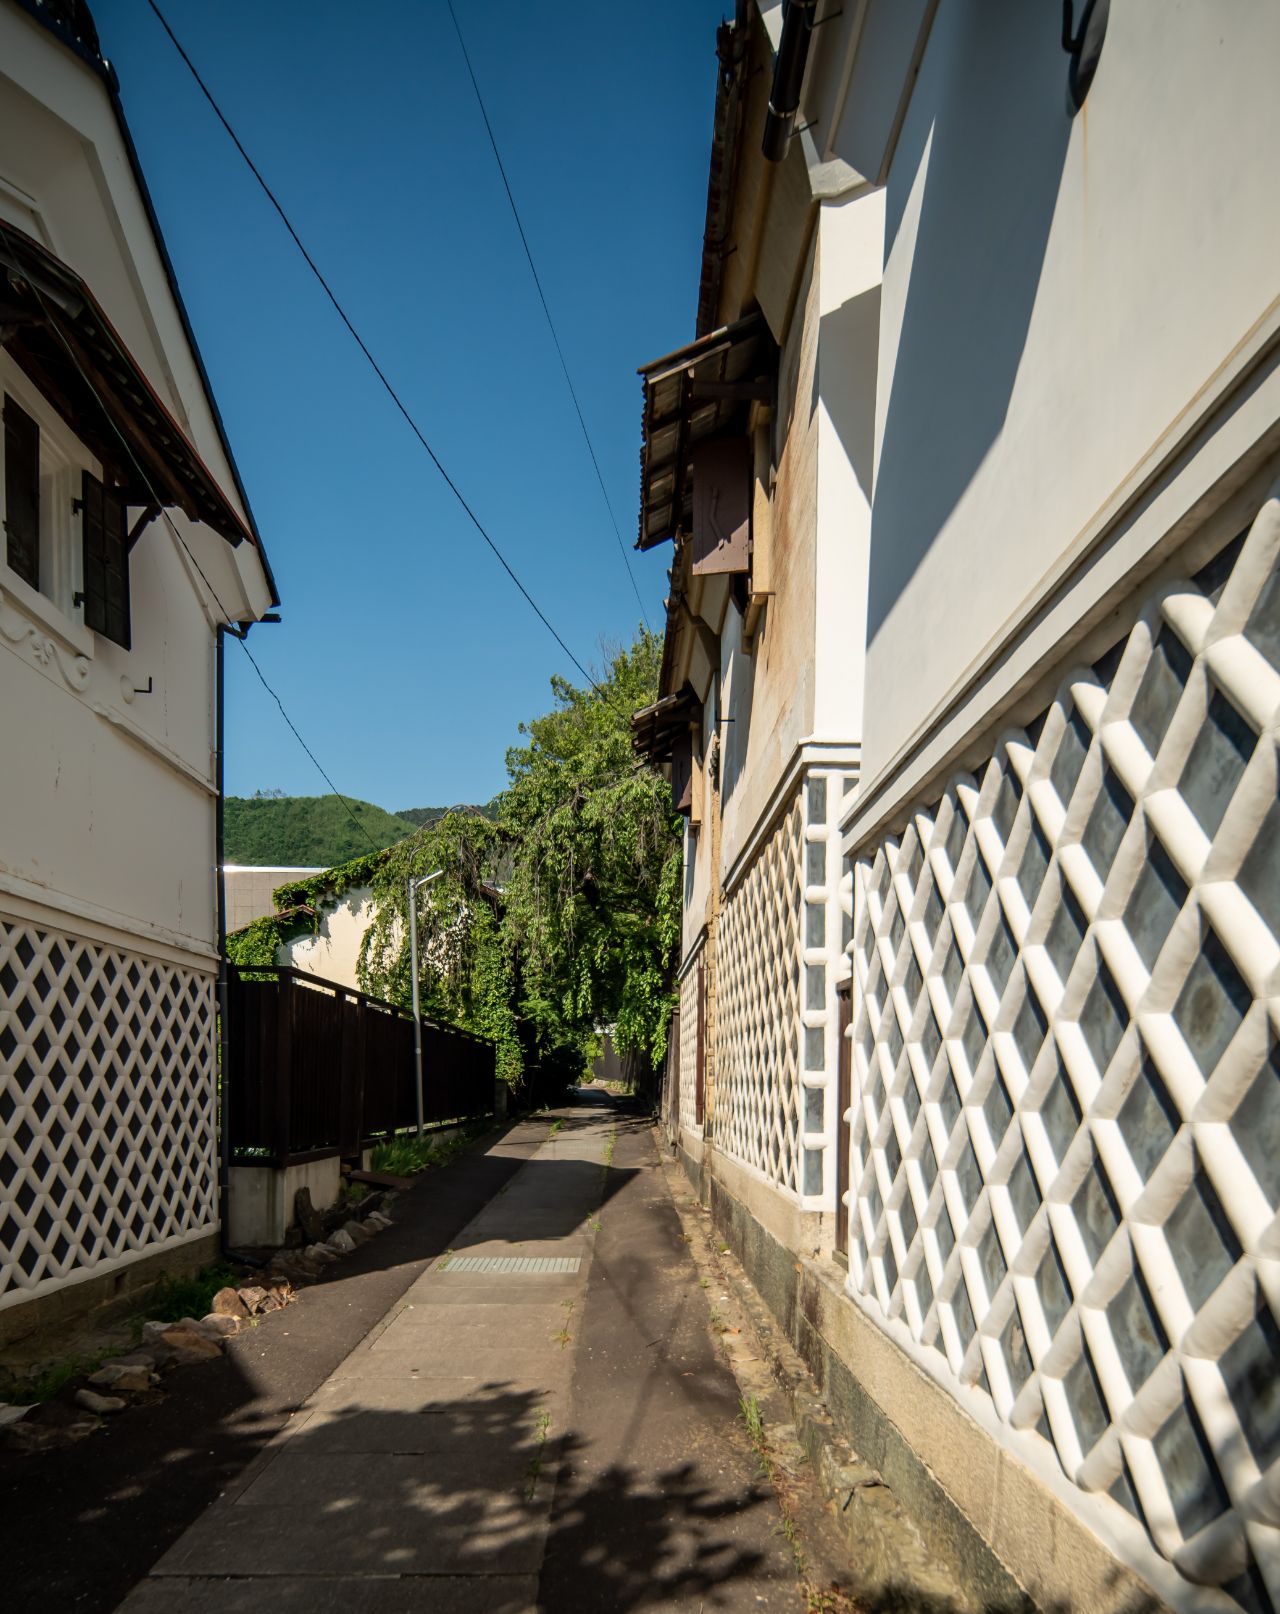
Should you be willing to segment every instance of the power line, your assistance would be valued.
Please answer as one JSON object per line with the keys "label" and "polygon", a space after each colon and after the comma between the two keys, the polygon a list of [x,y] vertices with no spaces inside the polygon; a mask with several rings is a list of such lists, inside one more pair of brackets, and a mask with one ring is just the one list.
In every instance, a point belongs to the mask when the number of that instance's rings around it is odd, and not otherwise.
{"label": "power line", "polygon": [[446,0],[447,6],[496,163],[560,364],[613,529],[632,589],[635,594],[646,629],[649,622],[588,428],[532,253],[485,104],[452,1]]}
{"label": "power line", "polygon": [[603,694],[595,680],[574,654],[525,586],[449,474],[357,329],[309,252],[279,201],[248,153],[189,56],[177,38],[155,0],[148,0],[149,5],[223,127],[273,207],[337,314],[456,500],[526,601],[570,661],[597,692]]}
{"label": "power line", "polygon": [[[77,355],[56,321],[49,322],[81,379],[92,394],[148,491],[152,503],[158,510],[204,584],[223,621],[229,624],[232,618],[164,504],[123,433],[81,364]],[[279,695],[267,679],[244,638],[233,632],[263,686],[277,705],[286,724],[330,790],[341,803],[354,825],[375,852],[383,850],[374,840],[302,736]],[[47,318],[48,312],[38,286],[34,280],[28,280],[29,285]]]}

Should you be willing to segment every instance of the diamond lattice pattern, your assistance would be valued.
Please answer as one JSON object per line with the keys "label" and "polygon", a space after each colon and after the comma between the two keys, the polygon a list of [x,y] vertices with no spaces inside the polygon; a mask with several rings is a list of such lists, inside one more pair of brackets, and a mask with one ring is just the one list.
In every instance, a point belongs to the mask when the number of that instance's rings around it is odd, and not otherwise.
{"label": "diamond lattice pattern", "polygon": [[703,950],[700,945],[698,951],[680,982],[679,1113],[679,1122],[682,1129],[696,1136],[701,1135],[702,1128],[697,1116],[696,1083],[697,1079],[698,989]]}
{"label": "diamond lattice pattern", "polygon": [[748,873],[724,902],[717,939],[716,1087],[715,1098],[718,1145],[788,1191],[801,1192],[800,1042],[801,1038],[803,867],[805,852],[803,791],[799,790],[756,856]]}
{"label": "diamond lattice pattern", "polygon": [[213,977],[0,916],[0,1307],[27,1299],[64,1281],[181,1241],[217,1226]]}
{"label": "diamond lattice pattern", "polygon": [[1280,1601],[1280,1220],[1280,853],[1276,727],[1280,706],[1280,507],[1271,500],[1251,529],[1193,581],[1165,588],[1106,662],[1073,672],[1035,723],[1004,734],[980,776],[956,776],[942,800],[856,864],[854,1070],[850,1291],[943,1381],[984,1391],[1024,1456],[1057,1462],[1078,1487],[1111,1498],[1117,1533],[1142,1531],[1192,1581],[1220,1585],[1250,1610]]}

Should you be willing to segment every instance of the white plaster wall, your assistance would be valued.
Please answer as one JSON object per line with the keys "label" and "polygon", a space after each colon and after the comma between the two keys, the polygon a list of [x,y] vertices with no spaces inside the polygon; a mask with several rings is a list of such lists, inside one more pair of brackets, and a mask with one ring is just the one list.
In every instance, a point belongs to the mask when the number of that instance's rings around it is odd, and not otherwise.
{"label": "white plaster wall", "polygon": [[347,892],[340,901],[323,912],[317,934],[296,939],[280,948],[279,963],[358,990],[357,968],[361,942],[373,916],[372,890],[366,886]]}
{"label": "white plaster wall", "polygon": [[[208,959],[214,953],[214,734],[216,606],[198,576],[203,569],[227,610],[238,618],[259,614],[268,604],[267,580],[251,543],[234,549],[209,529],[173,515],[190,555],[163,518],[147,525],[130,556],[132,647],[129,652],[84,628],[0,565],[0,902],[31,905]],[[0,211],[83,275],[128,346],[233,503],[238,497],[104,84],[88,67],[16,7],[0,3]]]}
{"label": "white plaster wall", "polygon": [[1132,471],[1212,395],[1221,368],[1275,323],[1279,231],[1272,155],[1280,146],[1280,101],[1274,93],[1274,62],[1280,58],[1280,9],[1266,5],[1215,6],[1136,0],[1114,6],[1097,76],[1085,108],[1073,121],[1065,113],[1066,62],[1054,22],[1034,6],[992,7],[961,0],[939,8],[889,176],[869,603],[864,779],[873,784],[947,703],[970,669],[1006,638],[1045,592],[1049,578]]}
{"label": "white plaster wall", "polygon": [[869,565],[877,361],[884,226],[883,191],[824,205],[819,212],[818,352],[817,357],[817,502],[815,572],[815,668],[813,730],[817,737],[841,742],[857,738],[861,730],[867,581]]}
{"label": "white plaster wall", "polygon": [[[0,3],[0,214],[35,237],[84,278],[137,361],[241,516],[245,514],[175,302],[105,86],[92,69],[18,8]],[[220,565],[234,561],[218,591],[235,617],[258,616],[269,607],[268,585],[249,544],[238,553],[223,548]]]}

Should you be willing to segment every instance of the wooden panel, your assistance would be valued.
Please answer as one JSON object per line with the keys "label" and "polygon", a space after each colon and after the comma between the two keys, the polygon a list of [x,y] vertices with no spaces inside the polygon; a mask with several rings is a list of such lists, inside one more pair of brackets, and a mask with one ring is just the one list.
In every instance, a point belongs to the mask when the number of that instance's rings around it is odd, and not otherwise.
{"label": "wooden panel", "polygon": [[747,571],[749,561],[750,512],[752,489],[750,446],[746,437],[736,436],[697,444],[693,451],[693,550],[692,571],[696,575]]}
{"label": "wooden panel", "polygon": [[671,785],[672,803],[674,810],[687,816],[691,811],[693,788],[692,734],[687,732],[675,738],[671,757]]}

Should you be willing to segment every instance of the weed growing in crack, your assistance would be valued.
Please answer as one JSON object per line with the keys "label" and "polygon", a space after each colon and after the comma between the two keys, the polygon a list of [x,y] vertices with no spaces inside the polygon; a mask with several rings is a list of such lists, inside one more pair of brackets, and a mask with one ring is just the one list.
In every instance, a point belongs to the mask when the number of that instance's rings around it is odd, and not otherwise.
{"label": "weed growing in crack", "polygon": [[741,1396],[739,1416],[745,1427],[752,1445],[763,1459],[765,1455],[765,1433],[763,1416],[756,1396]]}
{"label": "weed growing in crack", "polygon": [[526,1470],[525,1500],[533,1501],[545,1456],[545,1448],[550,1426],[550,1414],[544,1410],[538,1413],[535,1425],[534,1437],[536,1445]]}

